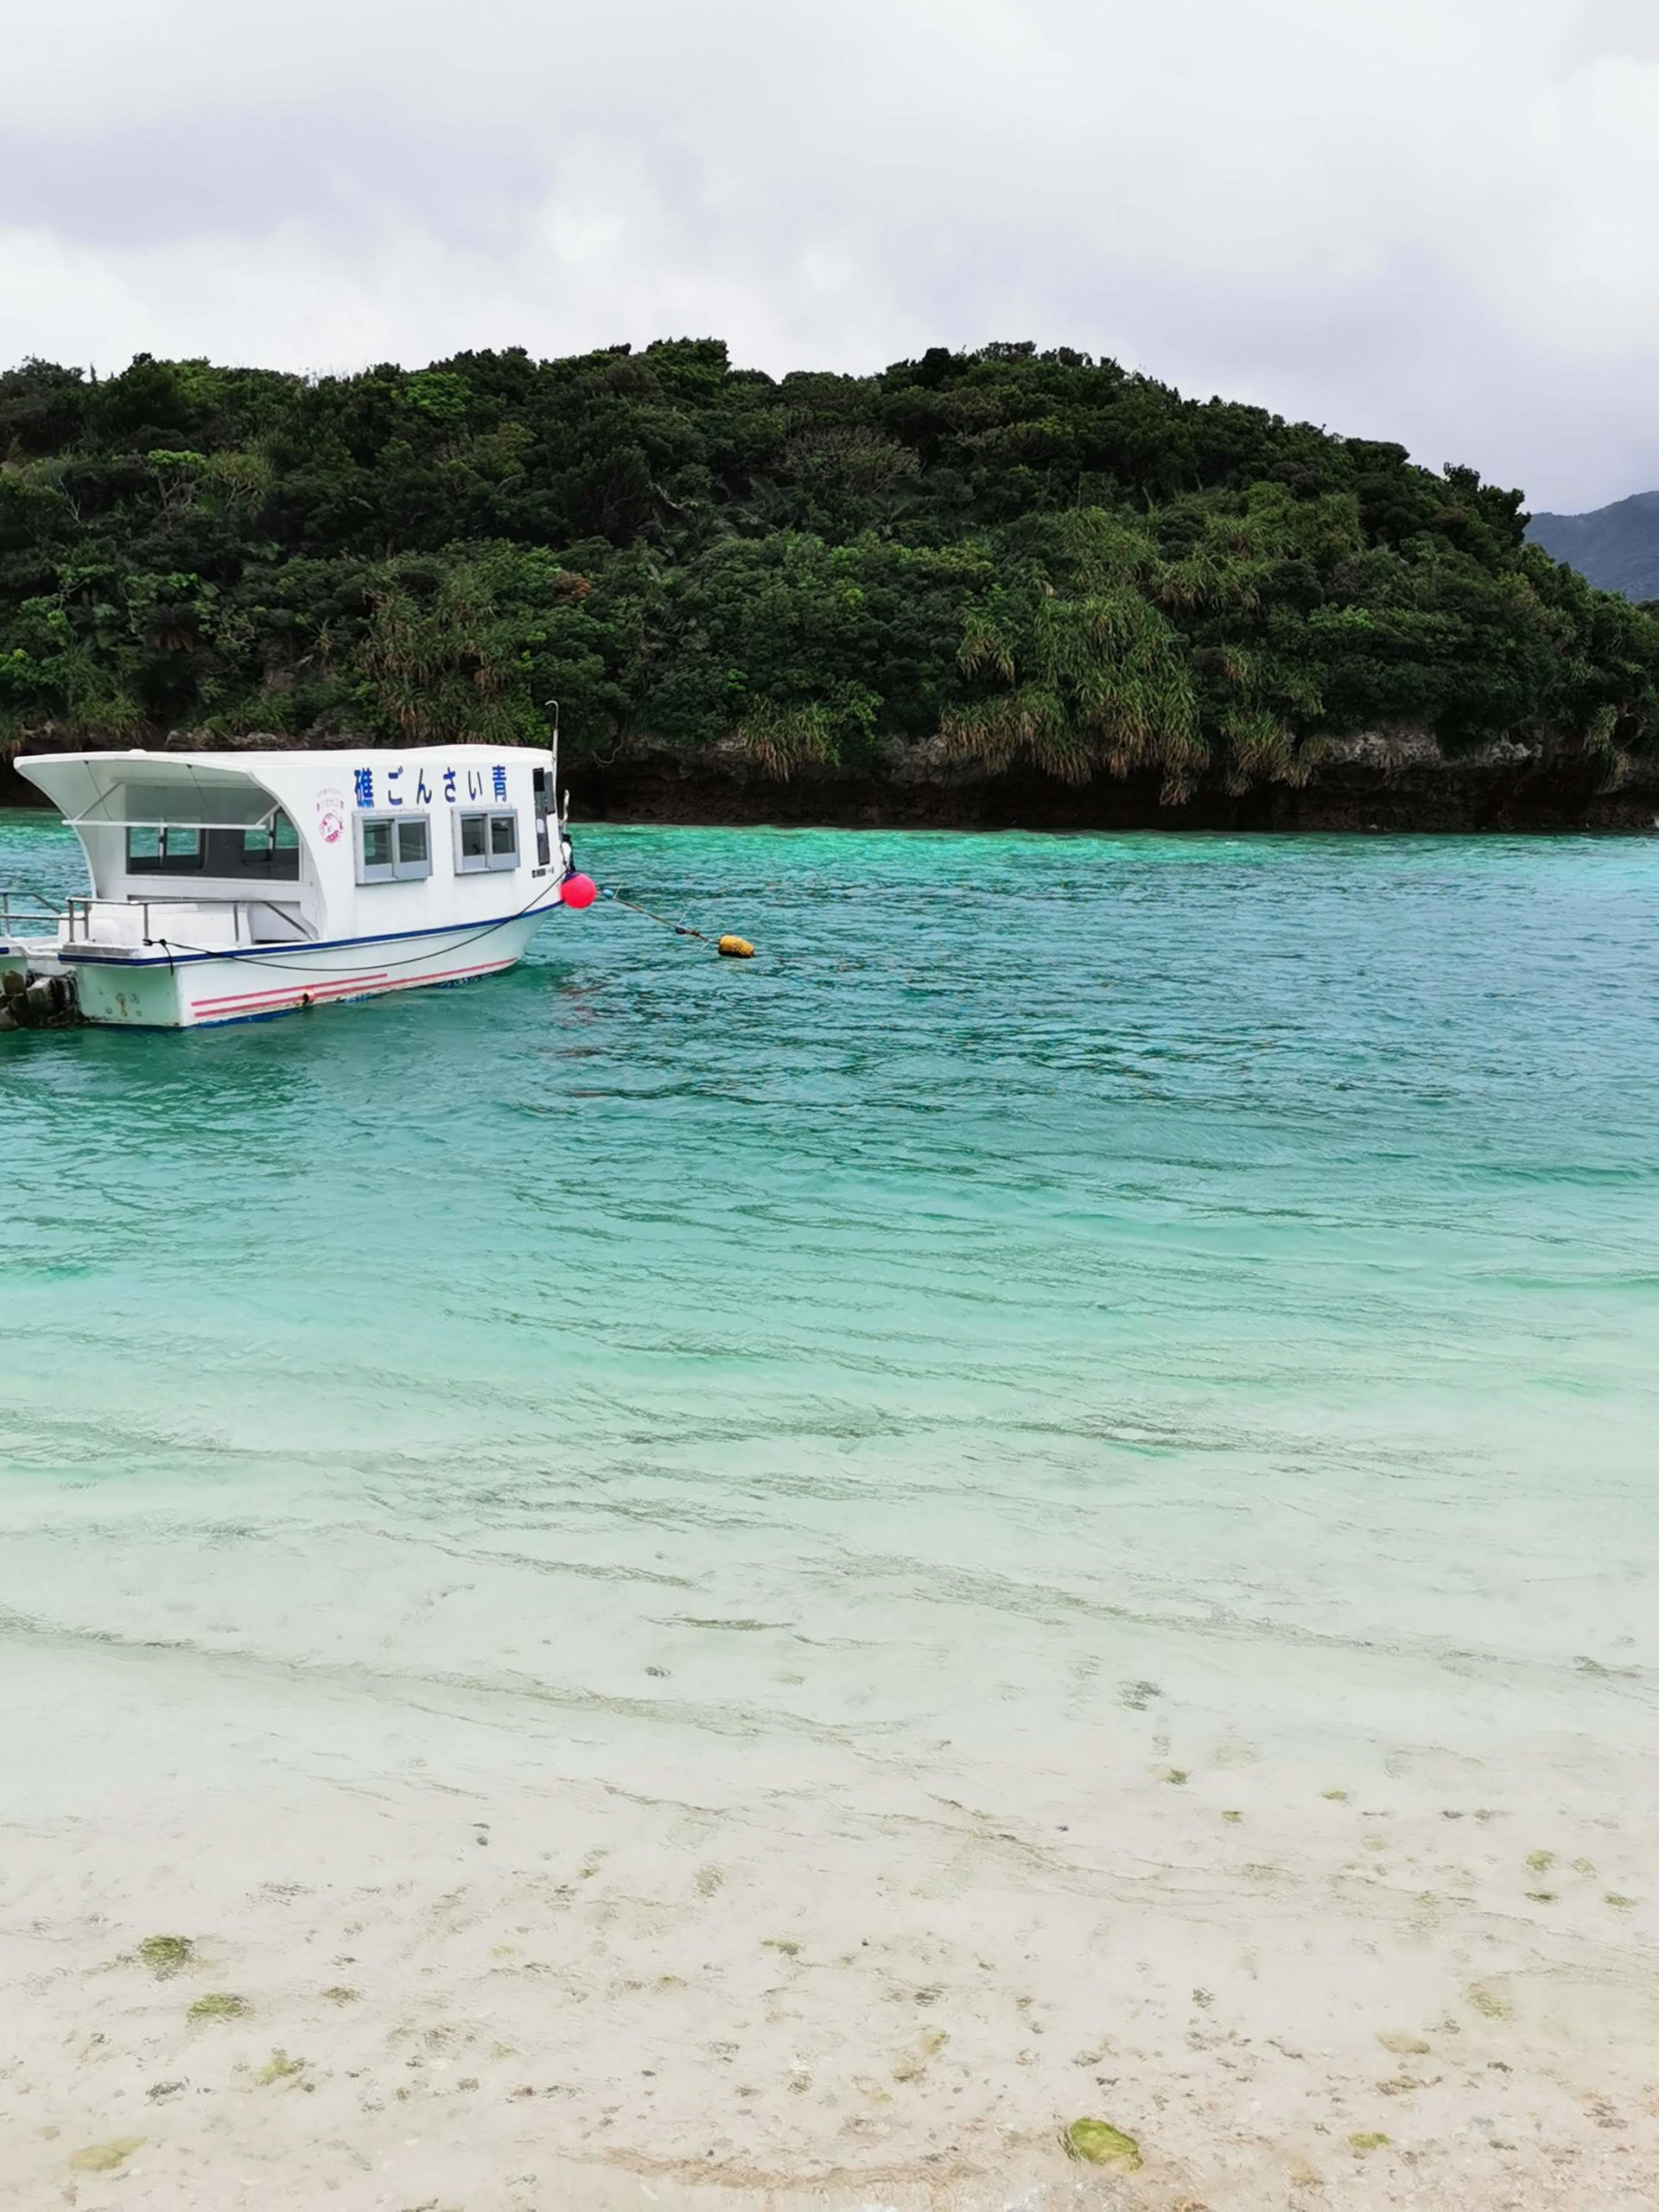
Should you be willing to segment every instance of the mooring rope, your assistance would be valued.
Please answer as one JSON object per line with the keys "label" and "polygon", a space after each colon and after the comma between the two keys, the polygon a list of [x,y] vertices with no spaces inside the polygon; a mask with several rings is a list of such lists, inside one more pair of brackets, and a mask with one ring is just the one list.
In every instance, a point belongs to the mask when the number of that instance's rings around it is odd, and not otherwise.
{"label": "mooring rope", "polygon": [[[203,947],[159,937],[147,941],[162,949],[171,969],[175,953],[211,957],[254,957],[264,970],[308,976],[322,982],[329,971],[272,958],[259,946]],[[601,890],[600,896],[670,929],[675,934],[709,944],[709,936],[688,925],[672,922],[625,898],[615,890]],[[447,950],[455,953],[534,912],[546,896],[540,892],[516,912],[499,918],[468,934]],[[752,957],[753,947],[744,939],[728,934],[714,942],[716,951],[728,957]],[[390,959],[382,963],[388,972],[418,966],[430,956],[421,952],[404,960]],[[542,908],[549,913],[562,903],[556,896]]]}
{"label": "mooring rope", "polygon": [[[146,941],[160,946],[167,954],[170,963],[175,952],[223,958],[256,957],[261,967],[273,972],[308,976],[321,982],[329,971],[270,959],[258,945],[205,947],[188,944],[162,938]],[[462,938],[448,950],[459,951],[532,912],[546,894],[538,891],[527,904],[515,912],[493,920]],[[389,971],[419,965],[429,957],[429,952],[415,954],[406,960],[388,960],[383,964]],[[551,913],[561,903],[556,897],[542,910]],[[427,934],[442,934],[445,925],[441,925]]]}

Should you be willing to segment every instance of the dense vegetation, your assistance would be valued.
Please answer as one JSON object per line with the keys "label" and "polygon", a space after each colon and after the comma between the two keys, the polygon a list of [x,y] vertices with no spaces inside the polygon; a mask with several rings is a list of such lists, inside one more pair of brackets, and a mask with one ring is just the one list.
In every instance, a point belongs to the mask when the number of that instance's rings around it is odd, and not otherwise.
{"label": "dense vegetation", "polygon": [[1519,494],[1414,466],[1399,446],[1333,436],[1241,404],[1194,402],[1108,361],[1017,345],[928,355],[867,378],[734,371],[719,342],[677,341],[540,364],[519,350],[461,355],[437,367],[317,379],[143,358],[106,381],[36,361],[0,377],[0,745],[228,741],[538,741],[556,696],[570,753],[604,756],[644,739],[779,777],[817,763],[893,760],[896,746],[926,747],[930,759],[1036,767],[1066,779],[1145,772],[1172,800],[1199,786],[1305,780],[1326,734],[1403,722],[1432,728],[1454,750],[1506,732],[1536,732],[1617,764],[1659,736],[1659,623],[1526,543]]}

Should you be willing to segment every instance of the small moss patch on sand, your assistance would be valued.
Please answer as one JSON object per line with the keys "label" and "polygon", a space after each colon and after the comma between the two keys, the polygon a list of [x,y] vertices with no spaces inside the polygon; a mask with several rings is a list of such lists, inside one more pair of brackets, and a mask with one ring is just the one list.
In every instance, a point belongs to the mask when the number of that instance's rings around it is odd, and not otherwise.
{"label": "small moss patch on sand", "polygon": [[189,2007],[186,2017],[192,2020],[213,2020],[245,2018],[250,2009],[246,2000],[237,1993],[220,1992],[207,1993],[194,2000]]}
{"label": "small moss patch on sand", "polygon": [[1357,2154],[1363,2155],[1374,2150],[1389,2145],[1391,2138],[1382,2132],[1363,2132],[1351,2134],[1348,2139],[1349,2145]]}
{"label": "small moss patch on sand", "polygon": [[1330,1789],[1321,1793],[1323,1798],[1327,1802],[1340,1803],[1348,1802],[1350,1794],[1345,1789]]}
{"label": "small moss patch on sand", "polygon": [[1531,1872],[1541,1874],[1548,1872],[1556,1863],[1554,1854],[1548,1850],[1539,1849],[1528,1854],[1525,1864]]}
{"label": "small moss patch on sand", "polygon": [[348,1986],[336,1985],[325,1989],[321,1993],[325,1999],[338,2005],[357,2002],[360,1993],[356,1989]]}
{"label": "small moss patch on sand", "polygon": [[1084,2119],[1074,2121],[1065,2129],[1062,2139],[1067,2155],[1073,2159],[1125,2172],[1139,2171],[1143,2163],[1139,2144],[1130,2135],[1101,2120]]}
{"label": "small moss patch on sand", "polygon": [[1638,1902],[1635,1897],[1618,1892],[1607,1892],[1605,1897],[1606,1904],[1616,1910],[1627,1910],[1635,1909]]}
{"label": "small moss patch on sand", "polygon": [[1188,1783],[1189,1777],[1187,1770],[1172,1767],[1163,1770],[1161,1777],[1166,1783],[1181,1787]]}
{"label": "small moss patch on sand", "polygon": [[762,1940],[762,1948],[766,1948],[790,1958],[794,1958],[799,1955],[802,1948],[799,1942],[788,1939],[768,1938]]}
{"label": "small moss patch on sand", "polygon": [[923,2035],[914,2053],[901,2059],[893,2069],[892,2078],[901,2084],[919,2081],[925,2074],[929,2063],[946,2048],[950,2039],[948,2031],[936,2028]]}
{"label": "small moss patch on sand", "polygon": [[267,2086],[297,2076],[303,2071],[306,2061],[292,2058],[280,2047],[273,2050],[270,2058],[264,2066],[255,2072],[252,2077],[257,2085]]}
{"label": "small moss patch on sand", "polygon": [[100,2173],[115,2171],[137,2151],[143,2145],[147,2138],[130,2135],[87,2146],[72,2154],[68,2161],[71,2169],[78,2172]]}
{"label": "small moss patch on sand", "polygon": [[1471,1986],[1465,1993],[1466,2000],[1471,2007],[1484,2017],[1496,2020],[1512,2020],[1515,2017],[1514,2008],[1503,1997],[1486,1984],[1478,1982]]}
{"label": "small moss patch on sand", "polygon": [[1242,1809],[1229,1808],[1224,1810],[1221,1816],[1224,1821],[1231,1824],[1241,1824],[1245,1817]]}
{"label": "small moss patch on sand", "polygon": [[138,1955],[143,1963],[158,1978],[166,1979],[181,1971],[194,1961],[195,1953],[193,1940],[181,1936],[158,1935],[144,1938],[138,1946]]}

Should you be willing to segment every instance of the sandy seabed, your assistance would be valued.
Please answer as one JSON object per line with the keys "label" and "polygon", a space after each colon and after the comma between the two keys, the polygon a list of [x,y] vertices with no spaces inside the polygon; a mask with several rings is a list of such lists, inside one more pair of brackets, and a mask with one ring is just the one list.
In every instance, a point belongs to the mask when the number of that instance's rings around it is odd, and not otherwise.
{"label": "sandy seabed", "polygon": [[[1068,1807],[987,1808],[948,1789],[952,1751],[848,1816],[827,1813],[808,1771],[735,1801],[715,1747],[702,1793],[683,1762],[670,1799],[617,1779],[618,1719],[560,1719],[556,1760],[543,1714],[454,1688],[386,1704],[378,1777],[365,1755],[355,1692],[308,1707],[304,1770],[271,1757],[295,1726],[291,1684],[182,1652],[123,1653],[74,1643],[12,1650],[4,1878],[0,2205],[218,2212],[336,2205],[343,2212],[554,2212],[563,2207],[1054,2208],[1459,2207],[1459,2212],[1651,2206],[1659,2197],[1659,2020],[1643,1753],[1611,1747],[1621,1687],[1607,1676],[1577,1683],[1579,1730],[1556,1695],[1536,1741],[1504,1748],[1489,1683],[1465,1686],[1463,1721],[1491,1739],[1457,1754],[1399,1742],[1370,1762],[1185,1730],[1150,1681],[1122,1684],[1098,1726],[1097,1766]],[[1143,2163],[1129,2174],[1068,2162],[1060,2133],[1087,2116],[1132,2136]],[[477,1743],[492,1732],[519,1748],[484,1783]]]}

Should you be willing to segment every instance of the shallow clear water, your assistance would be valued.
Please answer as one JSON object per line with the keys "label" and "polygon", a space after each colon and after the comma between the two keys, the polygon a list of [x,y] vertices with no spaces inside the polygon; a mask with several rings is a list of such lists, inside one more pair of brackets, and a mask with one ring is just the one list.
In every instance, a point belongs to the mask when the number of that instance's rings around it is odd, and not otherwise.
{"label": "shallow clear water", "polygon": [[[471,1541],[530,1521],[615,1554],[677,1532],[718,1575],[758,1545],[772,1571],[947,1604],[940,1573],[985,1567],[1014,1606],[1100,1578],[1090,1540],[1175,1605],[1223,1604],[1330,1629],[1536,1645],[1541,1601],[1494,1573],[1502,1527],[1463,1557],[1440,1537],[1499,1504],[1540,1542],[1593,1553],[1636,1504],[1659,1343],[1658,848],[1616,842],[979,837],[612,830],[583,839],[588,863],[648,906],[759,940],[760,961],[728,964],[613,907],[550,925],[519,973],[492,985],[188,1037],[87,1033],[7,1040],[5,1242],[14,1503],[96,1484],[102,1512],[141,1513],[163,1491],[188,1541],[191,1514],[362,1515],[365,1537]],[[1334,1562],[1370,1531],[1397,1545],[1400,1587],[1287,1588],[1281,1545]],[[0,876],[49,887],[76,880],[65,835],[16,814],[0,827]],[[1580,1642],[1605,1638],[1623,1578],[1614,1552],[1599,1596],[1560,1599]]]}
{"label": "shallow clear water", "polygon": [[[1655,1416],[1659,1414],[1659,846],[1640,842],[978,836],[609,829],[580,837],[583,863],[656,912],[753,938],[760,957],[733,964],[610,905],[549,925],[519,971],[471,988],[185,1036],[86,1032],[3,1039],[2,1628],[43,1668],[33,1771],[43,1821],[96,1802],[52,1770],[102,1741],[76,1700],[168,1731],[138,1671],[160,1649],[190,1660],[175,1710],[244,1787],[283,1797],[429,1777],[479,1809],[522,1767],[659,1798],[891,1841],[950,1805],[1088,1830],[1106,1729],[1137,1728],[1136,1761],[1261,1758],[1263,1803],[1335,1776],[1446,1762],[1534,1761],[1553,1808],[1609,1808],[1620,1745],[1652,1725]],[[0,817],[0,881],[74,887],[66,835],[20,815]]]}

